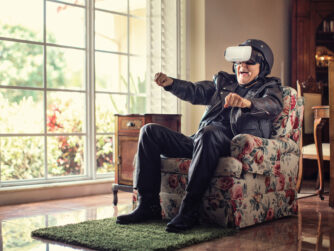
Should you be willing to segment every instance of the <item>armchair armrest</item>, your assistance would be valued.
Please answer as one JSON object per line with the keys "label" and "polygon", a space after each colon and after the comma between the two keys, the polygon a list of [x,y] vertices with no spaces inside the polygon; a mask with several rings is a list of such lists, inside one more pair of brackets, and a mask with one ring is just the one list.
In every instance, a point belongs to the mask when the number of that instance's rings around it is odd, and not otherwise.
{"label": "armchair armrest", "polygon": [[273,174],[277,176],[280,172],[280,159],[283,154],[291,153],[299,157],[300,151],[299,147],[291,138],[267,139],[258,137],[248,134],[239,134],[232,139],[231,146],[231,156],[237,159],[242,162],[242,166],[243,172],[247,172],[259,174],[268,176]]}

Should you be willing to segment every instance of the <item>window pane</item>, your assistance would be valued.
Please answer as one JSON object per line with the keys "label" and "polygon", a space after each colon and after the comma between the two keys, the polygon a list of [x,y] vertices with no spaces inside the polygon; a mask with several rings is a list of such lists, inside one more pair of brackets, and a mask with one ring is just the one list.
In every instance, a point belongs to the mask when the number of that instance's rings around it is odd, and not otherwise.
{"label": "window pane", "polygon": [[146,93],[146,81],[147,83],[146,76],[146,57],[130,57],[130,89],[131,93],[142,93],[142,94]]}
{"label": "window pane", "polygon": [[127,101],[126,103],[127,97],[128,96],[122,95],[97,94],[96,94],[96,131],[100,133],[113,132],[115,131],[114,126],[115,123],[114,114],[125,114],[127,111]]}
{"label": "window pane", "polygon": [[13,38],[27,40],[43,42],[43,0],[4,0],[0,0],[0,15],[1,19],[0,26],[0,36]]}
{"label": "window pane", "polygon": [[97,11],[95,13],[95,46],[97,50],[101,50],[123,52],[127,52],[127,17],[125,16]]}
{"label": "window pane", "polygon": [[114,11],[118,12],[127,13],[127,0],[95,0],[95,8],[103,9],[105,10]]}
{"label": "window pane", "polygon": [[2,181],[17,180],[40,178],[44,177],[44,137],[22,137],[4,137],[0,138],[0,153],[1,179]]}
{"label": "window pane", "polygon": [[67,89],[65,88],[74,89],[85,89],[85,51],[81,50],[71,49],[67,49],[55,47],[47,47],[47,86],[50,88],[58,88]]}
{"label": "window pane", "polygon": [[69,5],[60,4],[52,2],[46,2],[46,12],[47,10],[46,18],[47,38],[47,42],[65,45],[81,47],[85,47],[85,9],[80,7],[76,7]]}
{"label": "window pane", "polygon": [[[79,5],[85,5],[85,0],[58,0],[61,2],[74,4]],[[68,6],[66,5],[62,6],[66,8]],[[52,0],[55,1],[59,1],[57,0]]]}
{"label": "window pane", "polygon": [[0,88],[0,133],[43,133],[43,120],[44,122],[43,115],[43,92],[39,91],[21,90],[6,89]]}
{"label": "window pane", "polygon": [[85,116],[85,94],[81,93],[61,92],[49,92],[47,95],[47,131],[52,133],[53,132],[65,132],[69,133],[78,132],[83,132],[85,124],[84,122]]}
{"label": "window pane", "polygon": [[135,113],[144,114],[146,111],[146,97],[132,96],[130,96],[130,113]]}
{"label": "window pane", "polygon": [[84,146],[85,136],[58,136],[54,137],[47,137],[48,154],[47,152],[48,160],[48,172],[49,176],[61,176],[78,175],[82,175],[85,173],[84,166]]}
{"label": "window pane", "polygon": [[2,41],[0,40],[0,85],[18,86],[43,87],[43,48],[42,46],[30,44],[13,42]]}
{"label": "window pane", "polygon": [[146,19],[130,18],[130,53],[137,54],[139,54],[143,56],[146,56],[146,45],[147,47],[146,40]]}
{"label": "window pane", "polygon": [[132,15],[145,17],[146,15],[146,4],[147,6],[146,0],[129,0],[129,4],[130,14]]}
{"label": "window pane", "polygon": [[113,137],[111,136],[98,136],[100,135],[96,136],[96,154],[97,168],[96,172],[99,174],[114,172],[113,153]]}
{"label": "window pane", "polygon": [[103,53],[95,52],[95,72],[96,86],[96,90],[103,91],[123,92],[127,92],[127,80],[128,60],[127,56],[115,54],[107,53]]}

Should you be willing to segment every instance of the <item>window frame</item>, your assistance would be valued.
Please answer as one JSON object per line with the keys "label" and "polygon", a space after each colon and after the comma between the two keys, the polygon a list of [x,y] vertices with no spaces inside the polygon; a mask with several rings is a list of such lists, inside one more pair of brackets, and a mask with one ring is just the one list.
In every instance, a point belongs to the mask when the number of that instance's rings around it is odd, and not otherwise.
{"label": "window frame", "polygon": [[[127,103],[126,109],[129,114],[130,108],[130,97],[135,96],[150,98],[147,94],[133,93],[130,88],[130,58],[143,55],[133,54],[130,51],[130,18],[137,18],[141,19],[144,18],[130,14],[130,0],[127,0],[127,13],[103,10],[95,7],[95,0],[84,0],[84,5],[58,0],[43,0],[43,41],[41,42],[5,37],[0,37],[0,41],[5,41],[38,45],[43,47],[43,87],[8,86],[0,84],[0,90],[5,89],[22,90],[39,91],[43,92],[43,123],[43,133],[0,133],[0,139],[6,137],[23,137],[27,136],[34,137],[38,136],[43,137],[44,149],[44,177],[40,178],[27,179],[6,181],[2,181],[0,176],[0,188],[5,187],[13,187],[27,185],[38,185],[88,180],[109,179],[113,180],[116,173],[112,172],[100,174],[97,173],[96,152],[96,140],[98,136],[109,136],[113,137],[113,154],[115,154],[115,132],[97,132],[96,127],[96,94],[121,95],[126,95]],[[47,42],[46,25],[46,21],[47,17],[46,8],[48,2],[57,3],[85,9],[85,47],[63,45]],[[47,47],[81,50],[85,52],[85,78],[84,89],[79,90],[75,89],[47,88]],[[84,131],[75,133],[54,133],[48,132],[47,125],[47,97],[49,93],[56,92],[60,92],[83,93],[85,102],[85,114],[83,124]],[[49,177],[48,172],[48,138],[53,136],[81,136],[85,137],[84,144],[84,149],[83,166],[84,174],[78,175],[59,176]],[[99,91],[95,88],[95,52],[112,53],[127,56],[127,92]],[[127,17],[127,52],[107,51],[95,49],[95,11],[102,11]],[[179,34],[180,17],[177,15],[177,31]],[[178,55],[177,62],[178,76],[180,67],[179,62],[180,55]],[[149,21],[148,14],[145,18],[148,24]],[[179,6],[181,0],[175,0]],[[2,166],[0,161],[0,175]],[[180,54],[180,46],[177,53]],[[115,169],[117,163],[113,163]],[[144,56],[148,62],[147,55]],[[179,112],[179,102],[177,106]]]}

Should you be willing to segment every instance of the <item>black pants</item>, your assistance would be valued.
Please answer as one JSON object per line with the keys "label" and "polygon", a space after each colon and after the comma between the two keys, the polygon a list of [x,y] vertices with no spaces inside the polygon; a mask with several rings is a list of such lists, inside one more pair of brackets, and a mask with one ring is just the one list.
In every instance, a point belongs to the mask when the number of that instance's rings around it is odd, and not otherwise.
{"label": "black pants", "polygon": [[218,163],[220,157],[230,155],[230,144],[232,136],[231,130],[221,125],[209,125],[199,130],[196,134],[191,137],[186,136],[180,133],[171,130],[157,124],[147,124],[141,128],[138,146],[136,169],[136,182],[134,186],[142,196],[149,195],[158,195],[160,191],[161,181],[161,161],[160,156],[161,154],[168,157],[190,158],[192,159],[189,170],[188,177],[187,196],[195,199],[200,200],[208,186]]}

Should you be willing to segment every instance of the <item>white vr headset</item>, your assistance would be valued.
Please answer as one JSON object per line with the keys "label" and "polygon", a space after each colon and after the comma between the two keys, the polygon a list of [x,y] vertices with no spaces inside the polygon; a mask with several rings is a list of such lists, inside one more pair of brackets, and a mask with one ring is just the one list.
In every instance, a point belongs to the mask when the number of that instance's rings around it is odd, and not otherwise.
{"label": "white vr headset", "polygon": [[225,51],[224,55],[226,60],[230,62],[245,62],[252,58],[252,47],[250,46],[231,46],[233,47],[228,47]]}

